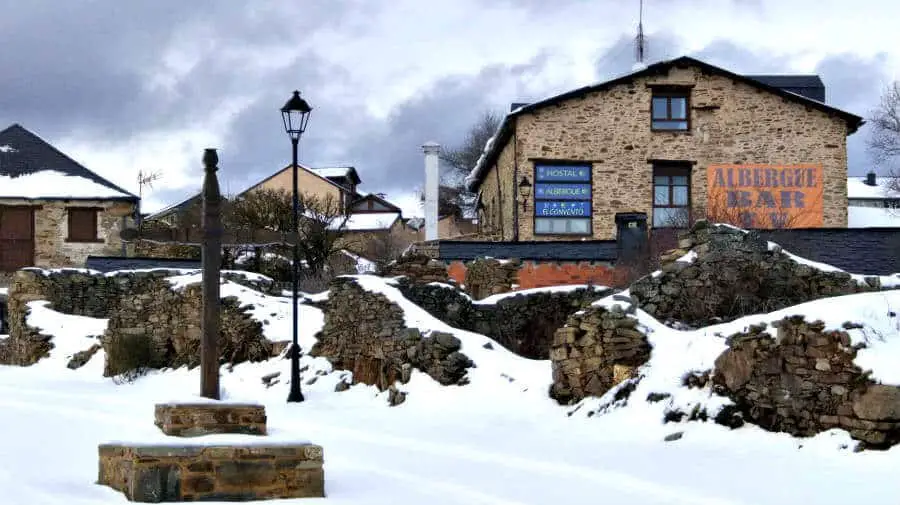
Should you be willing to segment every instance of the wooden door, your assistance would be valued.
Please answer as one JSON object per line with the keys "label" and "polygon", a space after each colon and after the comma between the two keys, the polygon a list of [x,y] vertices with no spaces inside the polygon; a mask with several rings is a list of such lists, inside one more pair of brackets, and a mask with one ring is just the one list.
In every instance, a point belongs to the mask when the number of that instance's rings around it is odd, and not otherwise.
{"label": "wooden door", "polygon": [[8,206],[0,205],[0,272],[11,272],[26,267],[34,266],[34,219],[32,207]]}

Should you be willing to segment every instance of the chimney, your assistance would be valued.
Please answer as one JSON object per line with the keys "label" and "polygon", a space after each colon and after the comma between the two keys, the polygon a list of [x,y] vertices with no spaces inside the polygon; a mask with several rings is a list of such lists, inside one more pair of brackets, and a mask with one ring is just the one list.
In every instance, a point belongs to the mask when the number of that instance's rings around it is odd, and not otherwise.
{"label": "chimney", "polygon": [[870,186],[876,186],[876,174],[873,170],[867,173],[867,174],[865,183]]}
{"label": "chimney", "polygon": [[425,239],[429,241],[438,239],[438,203],[439,169],[438,156],[440,149],[440,145],[435,142],[431,141],[426,143],[422,146],[425,157]]}

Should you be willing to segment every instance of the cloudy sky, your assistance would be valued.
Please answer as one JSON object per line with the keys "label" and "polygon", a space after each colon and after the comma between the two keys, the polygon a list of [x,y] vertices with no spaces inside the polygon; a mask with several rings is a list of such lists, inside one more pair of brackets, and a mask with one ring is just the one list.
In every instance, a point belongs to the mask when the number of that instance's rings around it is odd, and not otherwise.
{"label": "cloudy sky", "polygon": [[[290,147],[278,110],[296,88],[315,107],[301,144],[301,161],[312,166],[355,165],[363,180],[362,191],[383,192],[413,213],[418,211],[411,198],[423,180],[421,144],[431,139],[448,146],[461,142],[467,127],[485,110],[507,111],[511,102],[527,102],[630,71],[634,59],[632,41],[637,24],[638,0],[127,0],[0,0],[0,67],[0,128],[18,121],[98,173],[136,193],[138,170],[161,172],[161,179],[145,193],[144,211],[152,211],[194,193],[202,183],[201,155],[206,146],[219,149],[223,191],[236,193],[290,162]],[[900,36],[895,35],[900,3],[893,0],[645,0],[644,19],[651,61],[688,54],[740,73],[818,73],[825,81],[827,102],[867,118],[886,84],[900,77]],[[850,174],[863,174],[872,165],[865,151],[866,127],[850,138]]]}

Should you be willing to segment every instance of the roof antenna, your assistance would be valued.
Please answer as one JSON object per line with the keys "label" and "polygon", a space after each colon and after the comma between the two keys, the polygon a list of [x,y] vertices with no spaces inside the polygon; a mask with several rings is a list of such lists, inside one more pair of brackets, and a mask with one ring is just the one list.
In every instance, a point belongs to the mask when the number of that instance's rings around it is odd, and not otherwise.
{"label": "roof antenna", "polygon": [[644,61],[646,42],[646,38],[644,34],[642,22],[643,0],[639,0],[639,22],[635,39],[635,58],[636,60],[632,68],[633,71],[638,71],[647,67]]}

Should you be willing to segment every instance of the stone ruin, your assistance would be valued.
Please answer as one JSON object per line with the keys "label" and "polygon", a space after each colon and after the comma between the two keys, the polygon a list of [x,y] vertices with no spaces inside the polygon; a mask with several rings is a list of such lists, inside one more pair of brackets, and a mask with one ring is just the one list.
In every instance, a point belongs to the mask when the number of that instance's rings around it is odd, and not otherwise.
{"label": "stone ruin", "polygon": [[[826,272],[795,261],[779,248],[770,249],[767,242],[756,233],[745,231],[725,225],[711,225],[704,221],[700,221],[679,240],[679,249],[670,251],[661,258],[661,274],[648,275],[631,284],[629,293],[637,302],[640,308],[661,321],[675,321],[696,327],[737,319],[745,315],[770,312],[817,299],[880,289],[877,277],[867,278],[867,284],[861,285],[846,272]],[[697,255],[693,261],[677,261],[688,253]]]}
{"label": "stone ruin", "polygon": [[[170,270],[125,271],[107,275],[77,269],[47,270],[31,268],[16,271],[9,292],[9,337],[0,342],[0,363],[28,367],[46,356],[53,347],[52,336],[43,334],[26,323],[29,301],[48,300],[53,310],[66,314],[109,319],[107,330],[94,345],[75,355],[69,363],[71,369],[85,364],[98,349],[103,348],[107,358],[104,376],[115,376],[141,369],[176,367],[186,365],[192,367],[199,364],[199,351],[201,300],[199,284],[188,285],[183,291],[174,290],[166,278],[184,273]],[[218,344],[223,361],[232,363],[267,360],[280,350],[264,337],[262,324],[252,318],[233,296],[222,299],[222,333]],[[266,279],[256,276],[245,276],[238,272],[224,272],[222,277],[242,284],[252,289],[271,293],[277,288]]]}
{"label": "stone ruin", "polygon": [[409,381],[413,368],[422,371],[442,385],[461,385],[467,383],[466,371],[475,364],[461,350],[461,340],[450,334],[436,331],[425,334],[418,329],[406,326],[401,308],[382,294],[367,291],[352,278],[338,278],[331,282],[325,314],[325,326],[317,336],[318,340],[309,355],[326,357],[335,369],[352,371],[352,382],[373,385],[384,391],[394,386],[396,382],[405,383]]}
{"label": "stone ruin", "polygon": [[526,293],[510,294],[495,303],[474,303],[470,297],[460,290],[448,285],[420,284],[401,278],[398,282],[398,288],[406,298],[424,309],[436,318],[453,327],[485,335],[516,354],[531,359],[548,359],[554,332],[565,323],[570,314],[588,306],[592,302],[612,293],[613,289],[588,287],[564,291],[539,291]]}

